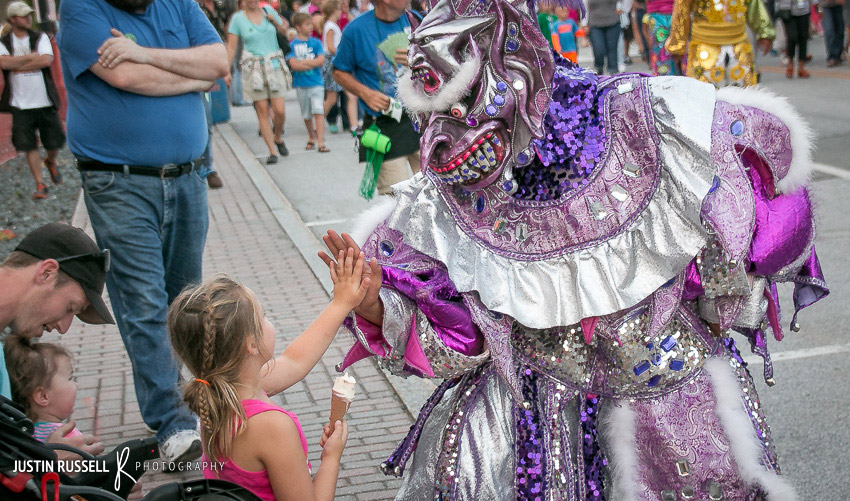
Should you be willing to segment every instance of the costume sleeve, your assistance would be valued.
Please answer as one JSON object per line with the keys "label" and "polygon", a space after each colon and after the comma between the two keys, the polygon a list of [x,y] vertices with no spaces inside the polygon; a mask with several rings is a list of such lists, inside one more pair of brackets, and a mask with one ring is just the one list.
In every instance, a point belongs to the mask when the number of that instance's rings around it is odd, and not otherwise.
{"label": "costume sleeve", "polygon": [[343,361],[342,368],[369,356],[378,356],[381,365],[397,375],[447,378],[456,376],[481,364],[490,356],[485,348],[482,334],[473,321],[471,314],[450,282],[446,271],[438,268],[411,273],[397,268],[384,267],[384,279],[380,295],[384,308],[383,325],[379,327],[354,314],[345,321],[344,328],[353,334],[357,341]]}
{"label": "costume sleeve", "polygon": [[62,59],[71,71],[70,77],[76,79],[98,60],[99,56],[97,51],[104,41],[112,37],[110,33],[111,26],[104,13],[89,0],[78,0],[60,3],[60,17],[62,21],[62,27],[58,34],[58,44]]}
{"label": "costume sleeve", "polygon": [[185,17],[184,21],[189,40],[189,46],[192,47],[222,43],[221,38],[206,16],[201,9],[200,3],[190,0],[184,0],[185,4]]}
{"label": "costume sleeve", "polygon": [[675,0],[674,4],[669,37],[666,43],[667,50],[671,55],[684,56],[687,52],[690,35],[691,18],[692,12],[695,6],[695,0]]}
{"label": "costume sleeve", "polygon": [[776,34],[774,25],[762,0],[750,0],[747,11],[747,23],[750,28],[755,34],[757,39],[770,39],[772,40],[776,38]]}

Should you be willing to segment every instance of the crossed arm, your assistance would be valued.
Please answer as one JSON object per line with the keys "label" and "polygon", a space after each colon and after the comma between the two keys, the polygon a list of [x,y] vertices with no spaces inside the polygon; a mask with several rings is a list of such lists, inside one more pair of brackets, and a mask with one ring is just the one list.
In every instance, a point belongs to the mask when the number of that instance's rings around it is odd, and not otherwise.
{"label": "crossed arm", "polygon": [[112,86],[133,93],[149,96],[169,96],[204,91],[213,86],[215,80],[228,74],[227,54],[223,44],[204,45],[183,49],[161,49],[142,47],[124,36],[120,31],[112,29],[113,38],[106,41],[98,50],[100,57],[89,69],[97,76]]}
{"label": "crossed arm", "polygon": [[14,71],[27,72],[40,70],[51,65],[53,60],[53,56],[49,54],[40,54],[34,53],[15,57],[10,55],[0,56],[0,69]]}

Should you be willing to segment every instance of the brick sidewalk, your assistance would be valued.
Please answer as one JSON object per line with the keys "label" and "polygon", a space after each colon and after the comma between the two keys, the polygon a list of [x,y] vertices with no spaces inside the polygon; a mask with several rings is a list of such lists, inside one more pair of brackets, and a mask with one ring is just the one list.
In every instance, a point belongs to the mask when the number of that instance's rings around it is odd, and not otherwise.
{"label": "brick sidewalk", "polygon": [[[266,313],[277,329],[277,348],[278,353],[310,324],[330,299],[289,238],[278,223],[232,152],[217,134],[213,147],[216,167],[225,183],[224,189],[209,192],[210,222],[204,265],[205,276],[222,271],[251,288],[263,303]],[[118,331],[114,326],[88,326],[76,321],[70,331],[61,338],[61,343],[73,351],[79,390],[75,415],[80,430],[98,435],[110,449],[126,439],[150,437],[142,422],[135,396],[129,362]],[[350,371],[358,380],[358,396],[350,411],[350,433],[342,464],[336,499],[345,500],[393,499],[399,480],[381,474],[378,467],[409,429],[412,419],[381,372],[373,364],[361,362]],[[298,414],[310,445],[309,459],[316,468],[320,464],[318,441],[329,413],[332,379],[335,375],[334,365],[340,361],[351,340],[341,336],[331,346],[324,358],[305,379],[282,394],[279,401],[283,407]],[[148,472],[143,478],[145,491],[169,481],[200,477],[198,473],[171,474]],[[84,206],[80,203],[74,223],[90,230]],[[50,335],[45,340],[55,341],[56,336]]]}

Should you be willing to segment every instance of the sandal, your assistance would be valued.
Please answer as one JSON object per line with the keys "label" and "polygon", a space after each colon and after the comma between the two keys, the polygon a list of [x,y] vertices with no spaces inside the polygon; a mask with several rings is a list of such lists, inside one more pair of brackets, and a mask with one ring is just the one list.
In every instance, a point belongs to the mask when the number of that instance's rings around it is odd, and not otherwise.
{"label": "sandal", "polygon": [[306,145],[305,149],[308,150],[312,150],[315,148],[316,144],[314,141],[310,140],[309,140]]}
{"label": "sandal", "polygon": [[327,146],[323,145],[322,145],[318,147],[318,152],[322,153],[326,153],[331,151],[330,150]]}
{"label": "sandal", "polygon": [[50,160],[49,158],[45,158],[43,161],[49,172],[52,183],[56,185],[62,184],[63,180],[63,177],[61,173],[58,169],[58,163],[56,159]]}

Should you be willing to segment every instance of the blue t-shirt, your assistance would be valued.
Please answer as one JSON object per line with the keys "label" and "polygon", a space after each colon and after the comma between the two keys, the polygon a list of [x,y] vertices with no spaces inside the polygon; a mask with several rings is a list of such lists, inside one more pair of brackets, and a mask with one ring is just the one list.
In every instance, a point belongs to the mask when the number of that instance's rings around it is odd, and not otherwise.
{"label": "blue t-shirt", "polygon": [[88,69],[98,61],[97,50],[105,40],[111,38],[110,29],[115,28],[145,47],[177,49],[220,43],[221,39],[196,2],[192,0],[154,0],[142,14],[129,13],[115,8],[104,0],[70,0],[61,3],[59,12],[62,22],[57,38],[68,96],[67,137],[70,149],[76,155],[107,163],[157,166],[191,161],[203,153],[208,139],[202,92],[198,92],[166,97],[149,97],[124,91],[111,86]]}
{"label": "blue t-shirt", "polygon": [[[406,15],[402,15],[397,21],[387,23],[377,19],[374,14],[374,10],[361,15],[346,25],[343,30],[340,43],[333,64],[336,69],[353,74],[356,80],[371,89],[379,91],[391,97],[395,97],[397,81],[395,73],[397,65],[376,47],[389,36],[400,31],[410,34],[410,26]],[[370,109],[363,101],[359,100],[366,112],[374,116],[382,114]]]}
{"label": "blue t-shirt", "polygon": [[[229,26],[228,32],[237,36],[242,40],[244,50],[257,57],[262,57],[280,50],[277,38],[277,28],[264,16],[270,13],[275,17],[278,23],[283,23],[281,18],[272,8],[263,8],[264,15],[260,25],[256,25],[240,10],[233,15]],[[273,60],[272,64],[274,68],[278,68],[280,64],[278,60]]]}
{"label": "blue t-shirt", "polygon": [[[321,41],[313,37],[309,37],[306,41],[296,38],[290,42],[291,51],[286,55],[286,59],[312,60],[324,54],[324,50]],[[293,83],[293,87],[299,88],[314,87],[323,87],[324,83],[322,73],[322,66],[304,71],[292,71]]]}
{"label": "blue t-shirt", "polygon": [[568,19],[563,21],[556,21],[550,24],[550,29],[553,42],[557,39],[560,49],[559,53],[575,52],[577,51],[576,40],[576,34],[578,30],[578,25],[572,20]]}
{"label": "blue t-shirt", "polygon": [[[9,376],[6,366],[2,340],[0,342],[0,395],[1,395],[11,400],[11,388]],[[0,330],[0,337],[4,336]]]}

